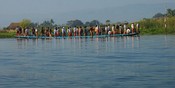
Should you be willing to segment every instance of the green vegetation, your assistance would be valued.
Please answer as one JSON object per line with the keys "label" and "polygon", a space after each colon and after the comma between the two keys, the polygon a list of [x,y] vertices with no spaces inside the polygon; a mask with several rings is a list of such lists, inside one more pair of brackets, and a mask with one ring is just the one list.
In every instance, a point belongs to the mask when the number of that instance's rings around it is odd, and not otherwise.
{"label": "green vegetation", "polygon": [[140,28],[141,34],[174,34],[175,32],[175,17],[170,17],[166,18],[160,18],[148,19],[144,19],[138,22],[139,23],[141,27]]}
{"label": "green vegetation", "polygon": [[20,22],[20,26],[23,28],[29,27],[29,26],[31,23],[32,22],[28,19],[24,19]]}
{"label": "green vegetation", "polygon": [[175,10],[167,9],[167,13],[166,14],[158,13],[153,16],[153,18],[148,19],[144,18],[144,19],[136,23],[139,23],[141,27],[140,28],[141,34],[175,34]]}
{"label": "green vegetation", "polygon": [[14,38],[16,34],[16,32],[12,30],[0,30],[0,38]]}

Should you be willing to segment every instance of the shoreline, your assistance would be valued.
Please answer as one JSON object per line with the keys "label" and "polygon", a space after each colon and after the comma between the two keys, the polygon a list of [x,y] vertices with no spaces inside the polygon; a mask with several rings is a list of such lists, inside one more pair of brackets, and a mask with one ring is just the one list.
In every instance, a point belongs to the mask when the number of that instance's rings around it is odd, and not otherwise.
{"label": "shoreline", "polygon": [[[8,38],[6,39],[10,38],[8,39],[15,38],[16,38],[16,33],[0,33],[0,39]],[[175,35],[175,33],[156,33],[158,34],[145,33],[141,34],[143,33],[138,34],[141,36],[150,35],[150,36],[153,35]]]}

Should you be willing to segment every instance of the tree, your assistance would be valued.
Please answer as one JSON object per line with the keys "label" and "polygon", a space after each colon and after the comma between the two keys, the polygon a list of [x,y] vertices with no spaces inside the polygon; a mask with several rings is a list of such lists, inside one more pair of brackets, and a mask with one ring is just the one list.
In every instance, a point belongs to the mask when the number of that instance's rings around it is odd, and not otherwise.
{"label": "tree", "polygon": [[33,23],[30,23],[29,27],[38,27],[38,23],[37,23],[31,22]]}
{"label": "tree", "polygon": [[86,26],[90,26],[90,22],[86,22],[85,25]]}
{"label": "tree", "polygon": [[100,25],[100,22],[98,20],[94,20],[90,22],[90,26],[93,26]]}
{"label": "tree", "polygon": [[55,25],[53,23],[55,22],[51,19],[50,21],[46,20],[47,21],[42,21],[44,22],[40,24],[40,26],[47,27],[51,27],[51,28]]}
{"label": "tree", "polygon": [[174,10],[170,9],[167,9],[167,16],[170,17],[175,16],[175,14]]}
{"label": "tree", "polygon": [[157,18],[164,17],[164,14],[160,13],[158,13],[154,15],[153,18]]}
{"label": "tree", "polygon": [[52,19],[51,18],[50,22],[53,26],[54,24],[54,20]]}
{"label": "tree", "polygon": [[106,25],[109,25],[110,24],[110,20],[106,20]]}
{"label": "tree", "polygon": [[67,25],[71,27],[78,26],[83,26],[84,25],[82,21],[80,20],[69,20],[71,21],[67,21]]}
{"label": "tree", "polygon": [[23,28],[29,27],[31,23],[32,22],[28,19],[24,19],[20,22],[20,26]]}

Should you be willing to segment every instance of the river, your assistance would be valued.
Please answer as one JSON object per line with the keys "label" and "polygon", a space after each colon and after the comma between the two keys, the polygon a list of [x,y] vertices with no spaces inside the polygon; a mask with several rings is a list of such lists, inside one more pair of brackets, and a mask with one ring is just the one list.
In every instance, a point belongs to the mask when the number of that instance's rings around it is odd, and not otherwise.
{"label": "river", "polygon": [[122,37],[100,38],[86,38],[59,39],[0,39],[0,87],[3,88],[175,88],[175,35],[146,35],[148,36],[132,37]]}

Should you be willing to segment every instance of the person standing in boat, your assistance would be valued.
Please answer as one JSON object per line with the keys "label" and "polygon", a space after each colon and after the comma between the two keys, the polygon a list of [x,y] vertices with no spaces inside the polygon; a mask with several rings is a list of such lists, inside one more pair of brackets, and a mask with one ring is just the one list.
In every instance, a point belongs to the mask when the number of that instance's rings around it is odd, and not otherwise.
{"label": "person standing in boat", "polygon": [[106,24],[105,29],[105,33],[107,36],[108,32],[108,28]]}
{"label": "person standing in boat", "polygon": [[41,36],[45,36],[45,31],[43,26],[41,29]]}
{"label": "person standing in boat", "polygon": [[123,29],[121,24],[120,23],[119,30],[119,34],[122,34],[122,29]]}
{"label": "person standing in boat", "polygon": [[135,29],[134,24],[134,23],[131,24],[132,33],[134,33],[134,27]]}
{"label": "person standing in boat", "polygon": [[80,25],[78,32],[78,36],[81,36],[82,34],[82,27]]}
{"label": "person standing in boat", "polygon": [[98,25],[96,25],[95,30],[96,35],[99,35],[99,29]]}
{"label": "person standing in boat", "polygon": [[139,33],[139,30],[140,26],[138,22],[136,25],[136,33]]}
{"label": "person standing in boat", "polygon": [[93,33],[94,29],[91,25],[90,30],[90,36],[93,37]]}
{"label": "person standing in boat", "polygon": [[112,34],[116,34],[115,29],[115,25],[113,25],[112,28]]}
{"label": "person standing in boat", "polygon": [[81,36],[81,25],[78,29],[78,36]]}
{"label": "person standing in boat", "polygon": [[76,36],[78,36],[79,31],[79,27],[77,25],[76,30]]}
{"label": "person standing in boat", "polygon": [[54,30],[54,37],[57,37],[57,27],[55,27]]}
{"label": "person standing in boat", "polygon": [[49,27],[46,28],[46,33],[45,33],[48,38],[49,36]]}
{"label": "person standing in boat", "polygon": [[19,34],[21,37],[22,33],[22,29],[23,28],[19,27]]}
{"label": "person standing in boat", "polygon": [[75,37],[76,35],[76,25],[73,29],[74,35]]}
{"label": "person standing in boat", "polygon": [[32,29],[32,35],[35,36],[36,36],[35,32],[35,28],[33,26]]}
{"label": "person standing in boat", "polygon": [[60,27],[58,27],[56,33],[57,31],[57,36],[60,36]]}
{"label": "person standing in boat", "polygon": [[72,36],[71,28],[68,27],[67,32],[69,37]]}
{"label": "person standing in boat", "polygon": [[25,32],[25,36],[29,36],[30,32],[29,34],[30,31],[28,27],[26,27]]}
{"label": "person standing in boat", "polygon": [[16,36],[19,36],[20,34],[19,27],[17,26],[15,30],[16,30]]}
{"label": "person standing in boat", "polygon": [[52,29],[50,27],[49,32],[49,37],[52,37]]}
{"label": "person standing in boat", "polygon": [[110,25],[108,25],[107,30],[108,32],[112,30],[110,30]]}
{"label": "person standing in boat", "polygon": [[46,29],[45,35],[48,37],[49,37],[49,29]]}
{"label": "person standing in boat", "polygon": [[38,30],[39,29],[35,28],[35,36],[38,36]]}
{"label": "person standing in boat", "polygon": [[88,35],[87,26],[85,26],[84,29],[84,36],[87,36]]}
{"label": "person standing in boat", "polygon": [[98,29],[98,33],[99,31],[98,35],[101,35],[102,34],[102,30],[99,24]]}
{"label": "person standing in boat", "polygon": [[62,37],[64,37],[66,33],[65,32],[64,26],[62,29]]}
{"label": "person standing in boat", "polygon": [[127,28],[126,24],[124,24],[123,28],[124,26],[124,30],[123,34],[126,34]]}
{"label": "person standing in boat", "polygon": [[116,27],[116,34],[119,34],[119,24],[117,24]]}

